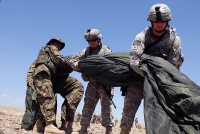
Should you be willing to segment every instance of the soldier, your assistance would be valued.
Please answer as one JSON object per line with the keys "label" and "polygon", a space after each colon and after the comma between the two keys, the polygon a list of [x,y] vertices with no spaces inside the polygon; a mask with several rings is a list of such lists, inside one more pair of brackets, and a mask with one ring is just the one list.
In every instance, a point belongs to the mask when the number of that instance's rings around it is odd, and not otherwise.
{"label": "soldier", "polygon": [[80,122],[81,114],[76,112],[74,118],[74,122],[76,123]]}
{"label": "soldier", "polygon": [[135,118],[135,126],[139,125],[138,124],[138,118]]}
{"label": "soldier", "polygon": [[[159,3],[154,5],[150,8],[150,10],[148,16],[148,21],[152,22],[151,23],[151,27],[145,29],[135,37],[131,47],[130,58],[130,65],[133,70],[142,76],[144,76],[144,73],[138,67],[142,54],[148,54],[153,56],[157,56],[161,57],[169,62],[178,68],[181,66],[184,59],[181,50],[181,41],[174,28],[170,28],[169,23],[169,22],[172,18],[172,15],[168,6],[164,4]],[[143,97],[143,81],[136,83],[135,84],[128,87],[127,93],[124,100],[124,105],[122,117],[120,126],[121,130],[120,134],[129,134],[130,131],[133,124],[134,119],[135,115]]]}
{"label": "soldier", "polygon": [[26,107],[24,115],[22,120],[21,127],[23,129],[28,130],[32,130],[34,126],[36,121],[37,115],[39,109],[39,105],[37,101],[36,91],[34,86],[33,83],[33,75],[35,68],[35,61],[34,61],[29,68],[27,75],[26,81],[27,87],[25,101],[25,105]]}
{"label": "soldier", "polygon": [[[39,109],[39,105],[37,99],[37,95],[34,84],[33,83],[33,76],[35,69],[36,59],[31,65],[28,70],[26,82],[27,82],[27,87],[25,101],[26,108],[25,111],[22,121],[21,126],[22,129],[28,130],[32,130],[36,122],[36,125],[37,131],[43,133],[45,124],[44,122],[40,122],[40,120],[37,120],[37,123],[36,121],[38,114]],[[54,121],[54,125],[57,126],[56,121]],[[56,110],[55,108],[55,112],[56,114]]]}
{"label": "soldier", "polygon": [[115,126],[117,126],[118,120],[119,119],[115,118]]}
{"label": "soldier", "polygon": [[[40,130],[45,132],[46,133],[58,133],[56,134],[66,133],[62,130],[68,131],[66,130],[72,131],[72,125],[76,109],[82,97],[83,93],[83,85],[77,80],[69,75],[69,74],[72,70],[68,63],[59,52],[61,50],[64,48],[65,44],[63,41],[62,43],[60,38],[52,38],[40,51],[37,59],[35,65],[34,76],[33,74],[34,85],[36,89],[37,95],[37,99],[40,106],[39,116],[37,122],[37,123],[42,125],[44,119],[45,123],[45,130]],[[61,124],[60,130],[52,124],[55,119],[55,103],[56,105],[55,97],[55,93],[60,93],[61,96],[65,99],[62,105],[61,112],[62,110],[61,116],[62,126]]]}
{"label": "soldier", "polygon": [[[111,102],[109,98],[104,90],[103,85],[98,83],[93,80],[89,79],[88,77],[83,74],[82,75],[83,80],[88,81],[89,81],[86,91],[84,101],[84,106],[82,112],[82,117],[80,122],[81,126],[81,128],[79,132],[83,134],[87,134],[87,129],[90,125],[90,122],[97,103],[100,99],[101,104],[102,122],[102,126],[106,127],[106,134],[111,134],[113,125],[111,117],[112,117]],[[102,39],[102,35],[98,29],[88,29],[87,32],[84,36],[89,45],[87,48],[78,53],[72,58],[71,59],[71,65],[73,69],[78,71],[79,70],[78,65],[78,63],[81,58],[85,58],[90,55],[104,55],[112,52],[111,51],[110,48],[105,45],[102,45],[101,41]]]}
{"label": "soldier", "polygon": [[79,123],[82,116],[82,114],[78,113],[78,121]]}

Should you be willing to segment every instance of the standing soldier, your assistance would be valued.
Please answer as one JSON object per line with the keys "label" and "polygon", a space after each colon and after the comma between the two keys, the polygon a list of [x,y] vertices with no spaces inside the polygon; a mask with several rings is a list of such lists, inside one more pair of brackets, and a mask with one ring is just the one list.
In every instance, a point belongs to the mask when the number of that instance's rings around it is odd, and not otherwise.
{"label": "standing soldier", "polygon": [[138,122],[138,118],[135,118],[135,125],[137,128]]}
{"label": "standing soldier", "polygon": [[[82,134],[88,134],[87,129],[90,125],[90,122],[94,111],[98,101],[100,100],[101,105],[102,121],[102,126],[106,127],[106,134],[111,134],[113,125],[112,118],[111,101],[104,90],[104,86],[98,83],[93,80],[91,80],[86,76],[83,73],[82,76],[83,80],[88,81],[89,81],[86,91],[84,101],[84,106],[82,112],[82,117],[80,122],[81,126],[81,128],[79,132]],[[102,35],[98,29],[89,29],[85,35],[84,36],[89,45],[87,48],[78,53],[74,56],[72,57],[71,62],[72,68],[75,70],[79,70],[78,65],[80,58],[85,58],[90,55],[105,55],[112,52],[111,51],[106,45],[102,45],[101,41],[102,37]]]}
{"label": "standing soldier", "polygon": [[34,61],[29,68],[27,75],[26,81],[27,85],[26,95],[25,100],[25,105],[26,107],[24,115],[22,120],[21,127],[23,129],[28,130],[32,130],[35,124],[39,108],[39,105],[37,101],[36,91],[34,86],[33,83],[33,75],[35,68],[35,61]]}
{"label": "standing soldier", "polygon": [[[68,74],[72,72],[71,68],[68,64],[68,63],[59,52],[61,50],[64,48],[65,44],[63,41],[62,43],[60,38],[52,38],[40,51],[37,59],[35,65],[35,69],[33,77],[34,83],[36,89],[37,95],[37,99],[40,106],[40,113],[37,122],[40,122],[42,124],[43,121],[45,121],[45,129],[41,130],[47,133],[58,133],[56,134],[66,133],[62,130],[68,131],[66,130],[72,131],[72,124],[74,117],[75,112],[78,105],[82,97],[83,93],[83,87],[81,83],[77,80]],[[62,111],[61,116],[62,126],[61,124],[60,130],[56,127],[53,124],[53,123],[55,119],[55,103],[56,105],[55,97],[55,93],[60,93],[60,94],[65,100],[63,103],[61,111]],[[69,128],[67,130],[67,127],[71,127]]]}
{"label": "standing soldier", "polygon": [[[144,73],[138,67],[142,54],[148,54],[153,56],[157,56],[161,57],[169,62],[178,68],[182,65],[183,59],[184,59],[181,50],[181,41],[174,28],[170,28],[169,26],[169,22],[172,18],[172,15],[168,6],[164,4],[158,3],[160,4],[156,4],[151,7],[148,15],[148,19],[151,23],[151,27],[147,28],[137,35],[134,40],[131,47],[130,60],[130,65],[133,70],[142,76],[144,76]],[[143,81],[136,83],[135,84],[128,87],[127,93],[125,97],[124,103],[124,107],[120,126],[121,130],[120,134],[129,134],[130,131],[133,124],[134,118],[143,97]]]}
{"label": "standing soldier", "polygon": [[115,118],[115,126],[117,126],[118,120],[119,119]]}

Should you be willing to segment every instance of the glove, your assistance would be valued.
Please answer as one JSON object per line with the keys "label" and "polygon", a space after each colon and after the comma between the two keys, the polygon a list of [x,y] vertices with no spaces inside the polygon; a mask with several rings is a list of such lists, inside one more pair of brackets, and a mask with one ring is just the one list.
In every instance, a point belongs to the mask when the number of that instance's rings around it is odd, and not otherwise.
{"label": "glove", "polygon": [[77,71],[81,69],[78,68],[78,62],[70,62],[70,64],[73,69],[73,70]]}

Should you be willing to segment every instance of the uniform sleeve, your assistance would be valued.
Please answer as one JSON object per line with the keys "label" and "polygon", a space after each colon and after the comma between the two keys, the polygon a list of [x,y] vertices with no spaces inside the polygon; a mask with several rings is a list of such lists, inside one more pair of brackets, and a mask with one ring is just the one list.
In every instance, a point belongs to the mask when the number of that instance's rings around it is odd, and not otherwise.
{"label": "uniform sleeve", "polygon": [[174,41],[173,47],[171,48],[169,53],[168,60],[169,61],[175,66],[178,68],[181,66],[184,60],[184,56],[182,52],[181,44],[181,40],[179,36],[176,35],[176,37]]}
{"label": "uniform sleeve", "polygon": [[112,49],[111,51],[110,47],[107,46],[105,49],[105,54],[104,55],[111,53],[112,53]]}
{"label": "uniform sleeve", "polygon": [[60,53],[57,47],[53,45],[50,45],[51,52],[53,53],[53,56],[51,56],[52,60],[56,60],[54,62],[56,61],[56,63],[61,64],[65,64],[65,62],[64,58]]}
{"label": "uniform sleeve", "polygon": [[131,47],[130,56],[130,65],[133,70],[142,76],[144,75],[143,73],[138,67],[141,57],[144,51],[144,42],[145,36],[143,32],[137,35],[132,43]]}
{"label": "uniform sleeve", "polygon": [[73,56],[71,57],[70,61],[71,67],[75,70],[79,70],[78,66],[78,62],[79,62],[81,58],[85,57],[85,53],[86,49],[81,50],[83,51],[77,53]]}
{"label": "uniform sleeve", "polygon": [[33,82],[33,75],[35,68],[35,61],[34,61],[29,68],[27,75],[27,78],[26,81],[28,85],[30,82]]}

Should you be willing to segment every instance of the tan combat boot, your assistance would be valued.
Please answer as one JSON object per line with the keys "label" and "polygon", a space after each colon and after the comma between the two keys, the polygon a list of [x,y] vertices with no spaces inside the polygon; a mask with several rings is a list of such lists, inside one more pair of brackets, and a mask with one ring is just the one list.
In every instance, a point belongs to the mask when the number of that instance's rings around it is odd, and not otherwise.
{"label": "tan combat boot", "polygon": [[112,127],[110,126],[108,127],[106,127],[106,133],[104,134],[112,134]]}
{"label": "tan combat boot", "polygon": [[87,127],[89,126],[85,125],[81,125],[81,129],[79,130],[79,134],[88,134]]}
{"label": "tan combat boot", "polygon": [[67,133],[65,134],[71,134],[73,131],[73,122],[70,122],[62,121],[61,127],[58,129],[63,130]]}
{"label": "tan combat boot", "polygon": [[65,131],[60,130],[56,127],[54,126],[52,121],[49,122],[48,120],[46,123],[45,132],[45,134],[65,134]]}
{"label": "tan combat boot", "polygon": [[45,129],[45,121],[41,120],[42,119],[37,119],[36,124],[37,132],[40,134],[40,133],[43,134]]}
{"label": "tan combat boot", "polygon": [[121,128],[120,134],[129,134],[130,130],[131,129],[127,129]]}

